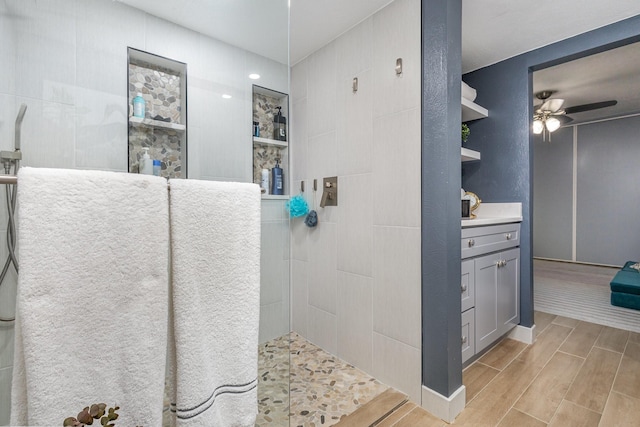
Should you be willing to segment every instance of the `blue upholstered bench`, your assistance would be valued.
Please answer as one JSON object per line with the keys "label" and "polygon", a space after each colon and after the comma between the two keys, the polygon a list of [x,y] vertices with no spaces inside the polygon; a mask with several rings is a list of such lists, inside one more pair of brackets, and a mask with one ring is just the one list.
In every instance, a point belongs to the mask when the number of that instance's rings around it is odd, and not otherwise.
{"label": "blue upholstered bench", "polygon": [[628,261],[625,265],[614,277],[610,283],[611,293],[611,304],[617,306],[639,310],[640,310],[640,272],[637,270],[629,267],[637,262],[632,261]]}

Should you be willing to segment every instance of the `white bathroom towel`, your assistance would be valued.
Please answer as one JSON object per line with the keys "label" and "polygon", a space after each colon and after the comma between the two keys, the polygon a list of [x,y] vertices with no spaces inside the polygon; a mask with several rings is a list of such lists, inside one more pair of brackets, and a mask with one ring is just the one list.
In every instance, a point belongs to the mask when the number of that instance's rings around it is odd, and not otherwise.
{"label": "white bathroom towel", "polygon": [[477,90],[471,87],[463,81],[461,83],[461,93],[462,97],[469,100],[470,101],[474,101],[477,96]]}
{"label": "white bathroom towel", "polygon": [[158,426],[162,424],[163,399],[167,340],[169,231],[167,181],[160,177],[100,171],[22,168],[18,176],[18,238],[20,269],[18,280],[15,334],[15,352],[11,404],[11,425],[30,426],[61,426],[66,417],[76,417],[80,411],[94,403],[105,403],[108,408],[119,405],[117,426]]}
{"label": "white bathroom towel", "polygon": [[226,427],[237,426],[254,426],[257,413],[257,363],[260,292],[260,189],[254,184],[190,180],[170,180],[170,208],[172,267],[172,308],[175,339],[173,369],[172,424],[180,426]]}

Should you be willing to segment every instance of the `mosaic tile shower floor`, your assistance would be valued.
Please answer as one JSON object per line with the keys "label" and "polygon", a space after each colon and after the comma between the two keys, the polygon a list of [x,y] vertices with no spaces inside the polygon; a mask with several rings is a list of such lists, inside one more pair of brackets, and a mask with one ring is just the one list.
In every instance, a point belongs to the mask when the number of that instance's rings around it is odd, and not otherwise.
{"label": "mosaic tile shower floor", "polygon": [[[260,381],[258,393],[259,411],[256,426],[302,426],[306,427],[329,426],[336,424],[342,416],[349,414],[388,388],[383,384],[344,361],[326,352],[295,333],[262,344],[260,350],[259,365]],[[290,399],[291,407],[287,407]]]}
{"label": "mosaic tile shower floor", "polygon": [[[256,422],[256,427],[310,427],[331,426],[339,422],[342,417],[351,413],[387,389],[388,387],[346,362],[328,353],[295,333],[291,333],[262,344],[259,349],[259,368],[258,405],[259,411]],[[162,427],[169,427],[168,398],[165,398],[165,417]]]}

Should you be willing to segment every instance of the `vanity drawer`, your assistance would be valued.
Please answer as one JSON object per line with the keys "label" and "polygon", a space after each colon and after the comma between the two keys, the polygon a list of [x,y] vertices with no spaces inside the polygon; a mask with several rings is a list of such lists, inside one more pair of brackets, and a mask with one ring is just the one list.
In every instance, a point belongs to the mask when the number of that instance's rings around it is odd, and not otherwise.
{"label": "vanity drawer", "polygon": [[461,312],[463,312],[474,306],[475,300],[475,290],[474,267],[474,260],[467,260],[461,262]]}
{"label": "vanity drawer", "polygon": [[462,259],[519,246],[520,244],[520,223],[512,223],[498,225],[463,228],[461,232],[461,243]]}

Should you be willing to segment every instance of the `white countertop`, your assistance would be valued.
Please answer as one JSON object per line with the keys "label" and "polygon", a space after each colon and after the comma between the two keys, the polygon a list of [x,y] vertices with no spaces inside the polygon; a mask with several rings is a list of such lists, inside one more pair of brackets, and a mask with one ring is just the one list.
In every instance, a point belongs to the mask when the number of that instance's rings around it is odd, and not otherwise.
{"label": "white countertop", "polygon": [[476,218],[472,219],[461,219],[461,228],[480,226],[493,225],[507,223],[520,222],[523,220],[522,213],[522,204],[518,202],[519,203],[482,203],[475,211]]}

